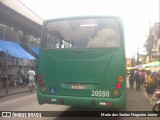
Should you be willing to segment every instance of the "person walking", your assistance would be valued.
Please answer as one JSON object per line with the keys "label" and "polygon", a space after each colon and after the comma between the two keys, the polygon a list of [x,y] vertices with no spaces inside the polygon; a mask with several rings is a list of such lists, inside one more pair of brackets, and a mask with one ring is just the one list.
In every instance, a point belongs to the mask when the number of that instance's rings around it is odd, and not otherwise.
{"label": "person walking", "polygon": [[129,84],[131,88],[133,88],[134,82],[134,70],[131,70],[131,73],[129,77]]}
{"label": "person walking", "polygon": [[140,73],[140,83],[142,90],[144,87],[145,75],[145,73],[143,69]]}
{"label": "person walking", "polygon": [[151,101],[152,99],[152,97],[156,88],[156,82],[153,75],[152,76],[151,72],[148,72],[147,75],[146,82],[145,80],[146,86],[146,91],[148,96]]}
{"label": "person walking", "polygon": [[135,73],[135,78],[134,76],[136,83],[136,90],[139,90],[140,86],[140,77],[138,69],[137,69]]}
{"label": "person walking", "polygon": [[160,90],[160,77],[159,73],[156,73],[155,77],[154,78],[154,79],[156,83],[156,89]]}
{"label": "person walking", "polygon": [[24,88],[23,87],[23,78],[24,72],[22,66],[20,66],[17,72],[17,83],[18,87]]}
{"label": "person walking", "polygon": [[35,72],[32,66],[31,68],[28,72],[29,85],[30,91],[31,92],[33,92],[33,89],[35,85]]}

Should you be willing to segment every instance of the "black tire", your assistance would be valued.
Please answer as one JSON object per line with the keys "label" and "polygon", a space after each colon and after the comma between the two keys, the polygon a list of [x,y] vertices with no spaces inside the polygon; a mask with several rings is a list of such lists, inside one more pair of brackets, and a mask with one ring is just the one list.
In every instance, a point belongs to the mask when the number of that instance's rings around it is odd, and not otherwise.
{"label": "black tire", "polygon": [[154,112],[160,111],[160,104],[155,104],[152,109],[153,113]]}

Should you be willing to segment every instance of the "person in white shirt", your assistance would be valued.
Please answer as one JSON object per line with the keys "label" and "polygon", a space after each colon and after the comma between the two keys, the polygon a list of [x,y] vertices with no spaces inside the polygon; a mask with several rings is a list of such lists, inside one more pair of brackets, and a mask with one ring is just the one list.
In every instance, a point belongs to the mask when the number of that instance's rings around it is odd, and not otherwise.
{"label": "person in white shirt", "polygon": [[28,72],[29,83],[30,91],[31,92],[33,92],[33,89],[35,85],[35,72],[32,67],[31,68]]}

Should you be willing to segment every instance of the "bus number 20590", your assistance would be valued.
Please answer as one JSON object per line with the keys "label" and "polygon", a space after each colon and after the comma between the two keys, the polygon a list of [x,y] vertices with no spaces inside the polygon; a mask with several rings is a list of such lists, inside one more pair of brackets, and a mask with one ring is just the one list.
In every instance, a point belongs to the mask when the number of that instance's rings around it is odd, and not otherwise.
{"label": "bus number 20590", "polygon": [[110,96],[110,92],[108,91],[96,90],[92,90],[91,92],[91,96],[100,97],[109,97]]}

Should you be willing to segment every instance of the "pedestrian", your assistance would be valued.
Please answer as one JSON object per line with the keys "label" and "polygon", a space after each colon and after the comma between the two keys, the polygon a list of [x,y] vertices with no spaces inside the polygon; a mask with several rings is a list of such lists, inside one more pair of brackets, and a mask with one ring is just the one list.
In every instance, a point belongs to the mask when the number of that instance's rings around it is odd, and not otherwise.
{"label": "pedestrian", "polygon": [[134,82],[134,70],[131,70],[131,73],[129,77],[129,84],[131,88],[133,88]]}
{"label": "pedestrian", "polygon": [[148,96],[151,101],[152,99],[152,97],[156,88],[156,82],[153,75],[152,76],[151,72],[148,72],[147,75],[146,82],[145,80],[146,86],[146,91]]}
{"label": "pedestrian", "polygon": [[138,69],[137,69],[135,73],[135,78],[134,76],[136,83],[136,90],[139,90],[140,86],[140,77]]}
{"label": "pedestrian", "polygon": [[33,92],[33,89],[35,85],[35,72],[32,66],[31,68],[28,72],[29,85],[30,91],[31,92]]}
{"label": "pedestrian", "polygon": [[143,69],[140,73],[140,83],[142,90],[144,87],[145,75],[145,73]]}
{"label": "pedestrian", "polygon": [[159,91],[160,89],[160,76],[158,72],[155,77],[156,85],[156,87]]}
{"label": "pedestrian", "polygon": [[23,87],[23,78],[24,72],[22,67],[21,65],[18,69],[17,74],[17,83],[18,87],[24,88]]}

